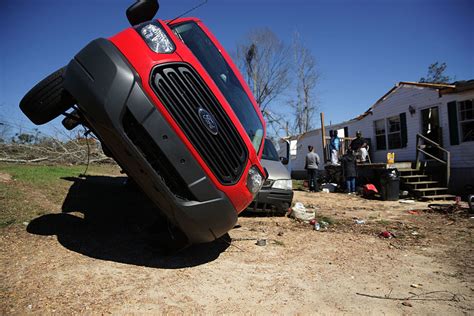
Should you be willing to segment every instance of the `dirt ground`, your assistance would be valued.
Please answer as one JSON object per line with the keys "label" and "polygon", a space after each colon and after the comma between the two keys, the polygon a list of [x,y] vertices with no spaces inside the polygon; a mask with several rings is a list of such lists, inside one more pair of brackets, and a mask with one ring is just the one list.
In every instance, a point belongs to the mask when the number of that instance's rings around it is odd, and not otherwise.
{"label": "dirt ground", "polygon": [[[285,217],[241,216],[238,225],[224,237],[210,244],[194,246],[174,254],[165,253],[156,240],[155,209],[142,194],[123,185],[124,178],[112,175],[65,179],[68,189],[63,202],[57,203],[43,192],[32,194],[30,198],[45,202],[50,211],[27,222],[9,225],[0,229],[0,311],[1,315],[30,313],[39,314],[153,314],[157,313],[182,314],[196,313],[233,314],[430,314],[451,315],[474,314],[474,287],[473,220],[466,214],[450,215],[421,211],[427,209],[426,203],[407,204],[369,200],[344,194],[295,192],[294,200],[316,210],[317,217],[330,223],[327,230],[315,231],[307,224]],[[397,238],[385,239],[377,236],[383,229],[393,232]],[[256,245],[256,239],[267,239],[265,247]],[[355,219],[365,219],[365,224],[356,224]]]}

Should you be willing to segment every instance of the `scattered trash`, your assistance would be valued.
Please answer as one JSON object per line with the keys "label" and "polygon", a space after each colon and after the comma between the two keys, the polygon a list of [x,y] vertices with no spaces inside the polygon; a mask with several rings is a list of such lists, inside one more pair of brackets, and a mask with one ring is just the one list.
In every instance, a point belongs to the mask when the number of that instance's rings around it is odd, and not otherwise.
{"label": "scattered trash", "polygon": [[411,284],[410,286],[413,288],[418,288],[422,287],[422,284]]}
{"label": "scattered trash", "polygon": [[431,211],[444,214],[450,214],[454,213],[463,212],[463,210],[460,204],[458,203],[452,203],[448,204],[444,203],[442,204],[429,204],[428,206],[429,210],[427,211]]}
{"label": "scattered trash", "polygon": [[320,221],[319,223],[322,229],[323,228],[327,228],[329,225],[329,223],[325,221]]}
{"label": "scattered trash", "polygon": [[28,226],[29,224],[29,222],[26,222],[26,221],[22,223],[24,226]]}
{"label": "scattered trash", "polygon": [[256,245],[261,246],[266,246],[266,239],[258,239],[256,243]]}
{"label": "scattered trash", "polygon": [[320,231],[321,227],[322,226],[318,223],[320,222],[315,222],[314,226],[314,230],[319,231]]}
{"label": "scattered trash", "polygon": [[402,199],[404,200],[399,200],[399,203],[406,204],[414,204],[415,202],[416,201],[412,200]]}
{"label": "scattered trash", "polygon": [[313,211],[308,211],[305,206],[301,203],[297,202],[292,209],[292,211],[289,215],[304,222],[310,222],[310,220],[315,218],[315,212]]}
{"label": "scattered trash", "polygon": [[367,198],[371,198],[372,197],[376,194],[378,193],[378,191],[374,184],[367,184],[363,186],[363,196]]}
{"label": "scattered trash", "polygon": [[409,192],[404,190],[405,191],[401,191],[400,194],[400,195],[405,197],[406,195],[407,197]]}
{"label": "scattered trash", "polygon": [[416,231],[414,231],[410,234],[414,236],[416,236],[420,234]]}
{"label": "scattered trash", "polygon": [[335,192],[336,188],[337,190],[338,185],[335,183],[326,183],[322,184],[323,191],[326,192],[325,188],[326,190],[327,188],[328,192]]}
{"label": "scattered trash", "polygon": [[324,188],[323,187],[322,192],[326,193],[330,193],[330,190],[326,188]]}
{"label": "scattered trash", "polygon": [[414,307],[413,306],[410,302],[405,302],[407,301],[403,302],[402,301],[402,305],[410,307]]}
{"label": "scattered trash", "polygon": [[379,237],[384,238],[395,238],[395,236],[392,232],[388,231],[384,231],[380,233],[379,236]]}
{"label": "scattered trash", "polygon": [[365,220],[357,219],[356,218],[355,223],[361,225],[359,224],[364,224],[367,222]]}
{"label": "scattered trash", "polygon": [[313,220],[310,220],[309,224],[313,226],[316,224],[316,219],[311,219]]}
{"label": "scattered trash", "polygon": [[420,215],[419,211],[415,210],[410,210],[406,212],[413,215]]}
{"label": "scattered trash", "polygon": [[31,310],[32,308],[32,304],[30,304],[26,307],[29,307],[27,308]]}

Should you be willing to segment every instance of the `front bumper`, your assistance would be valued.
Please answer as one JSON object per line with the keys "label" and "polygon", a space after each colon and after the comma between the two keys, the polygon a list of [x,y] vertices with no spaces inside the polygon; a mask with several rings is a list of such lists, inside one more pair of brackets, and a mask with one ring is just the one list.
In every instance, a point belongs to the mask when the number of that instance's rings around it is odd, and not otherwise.
{"label": "front bumper", "polygon": [[64,87],[77,101],[80,109],[94,132],[112,153],[117,162],[138,184],[168,218],[184,232],[190,242],[195,243],[212,241],[229,231],[237,222],[237,211],[226,195],[215,187],[187,148],[147,96],[142,87],[139,77],[116,47],[107,39],[98,39],[93,41],[77,54],[67,67]]}
{"label": "front bumper", "polygon": [[268,188],[262,188],[257,195],[254,200],[249,207],[249,210],[258,211],[270,211],[274,209],[280,212],[286,212],[288,207],[291,206],[294,194],[292,190],[288,190]]}

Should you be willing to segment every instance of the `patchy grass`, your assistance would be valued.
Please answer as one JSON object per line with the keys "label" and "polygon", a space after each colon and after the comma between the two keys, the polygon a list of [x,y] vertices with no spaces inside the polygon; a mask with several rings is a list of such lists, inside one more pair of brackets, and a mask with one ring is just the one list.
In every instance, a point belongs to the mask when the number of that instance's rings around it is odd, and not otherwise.
{"label": "patchy grass", "polygon": [[322,221],[326,222],[330,225],[333,225],[338,223],[339,222],[335,219],[329,216],[321,216],[323,217],[318,217],[318,221],[320,222]]}
{"label": "patchy grass", "polygon": [[[0,164],[0,172],[9,173],[16,180],[22,181],[35,186],[41,186],[50,184],[56,182],[62,178],[66,177],[77,176],[85,171],[86,167],[82,165],[74,166],[68,166],[54,165],[50,166],[44,165],[30,165],[8,164]],[[88,172],[90,174],[98,173],[100,174],[112,172],[117,167],[106,165],[99,165],[97,166],[90,166]]]}
{"label": "patchy grass", "polygon": [[293,190],[305,191],[307,189],[304,186],[304,180],[292,180]]}
{"label": "patchy grass", "polygon": [[283,246],[284,248],[285,245],[283,241],[278,240],[274,240],[273,243],[278,246]]}
{"label": "patchy grass", "polygon": [[[72,183],[64,179],[68,177],[75,177],[84,172],[86,166],[69,166],[53,165],[54,166],[38,165],[0,164],[0,173],[6,173],[11,175],[14,180],[7,182],[0,182],[0,228],[6,227],[15,224],[27,222],[38,216],[54,212],[60,211],[62,203]],[[89,167],[88,174],[118,174],[118,168],[113,165],[95,165]]]}
{"label": "patchy grass", "polygon": [[382,219],[377,222],[381,225],[382,225],[386,226],[391,224],[391,222],[387,220],[383,219]]}

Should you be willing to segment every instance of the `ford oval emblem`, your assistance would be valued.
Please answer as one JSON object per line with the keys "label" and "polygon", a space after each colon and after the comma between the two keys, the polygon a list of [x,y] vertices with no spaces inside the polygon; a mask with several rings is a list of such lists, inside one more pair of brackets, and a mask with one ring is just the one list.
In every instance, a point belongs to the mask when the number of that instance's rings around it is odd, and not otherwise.
{"label": "ford oval emblem", "polygon": [[198,115],[200,119],[203,124],[211,134],[216,135],[218,134],[218,126],[216,121],[212,114],[210,113],[206,110],[202,108],[198,108]]}

